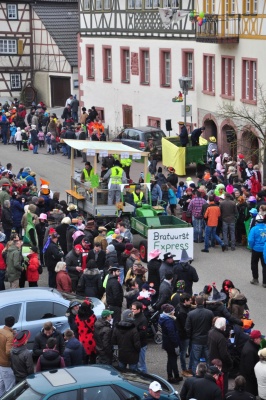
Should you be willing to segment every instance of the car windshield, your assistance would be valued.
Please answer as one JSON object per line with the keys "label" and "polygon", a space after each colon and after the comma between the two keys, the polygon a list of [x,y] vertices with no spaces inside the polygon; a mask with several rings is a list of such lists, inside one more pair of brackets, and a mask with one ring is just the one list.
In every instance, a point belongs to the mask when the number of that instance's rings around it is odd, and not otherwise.
{"label": "car windshield", "polygon": [[156,376],[156,378],[147,374],[135,373],[132,371],[119,371],[121,376],[125,379],[130,382],[135,386],[146,389],[150,386],[148,385],[155,380],[159,382],[161,385],[163,393],[164,392],[168,394],[169,394],[171,388],[167,385],[161,380]]}
{"label": "car windshield", "polygon": [[146,135],[146,142],[149,138],[153,138],[154,140],[158,140],[165,136],[164,132],[160,131],[156,131],[154,132],[147,132]]}
{"label": "car windshield", "polygon": [[1,400],[38,400],[42,399],[43,395],[34,391],[28,384],[25,380],[17,385],[1,398]]}

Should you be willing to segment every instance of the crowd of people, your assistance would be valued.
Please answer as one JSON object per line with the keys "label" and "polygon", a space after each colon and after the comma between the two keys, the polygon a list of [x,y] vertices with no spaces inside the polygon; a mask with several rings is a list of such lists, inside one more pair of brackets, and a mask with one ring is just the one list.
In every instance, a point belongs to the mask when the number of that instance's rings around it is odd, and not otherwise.
{"label": "crowd of people", "polygon": [[[37,359],[36,372],[40,371],[95,362],[110,365],[114,362],[114,346],[118,347],[118,366],[147,373],[146,356],[149,334],[149,318],[159,310],[157,325],[161,329],[163,350],[167,353],[166,375],[169,383],[178,384],[186,378],[180,394],[181,400],[196,399],[254,399],[258,395],[265,400],[266,357],[262,333],[254,328],[254,321],[250,319],[246,296],[228,279],[224,280],[220,291],[213,285],[205,285],[199,295],[193,297],[193,283],[199,281],[198,273],[185,250],[176,262],[173,254],[152,250],[146,267],[141,261],[139,251],[134,245],[130,227],[118,217],[114,231],[108,232],[106,226],[98,226],[94,219],[85,220],[75,205],[59,199],[59,192],[51,192],[48,181],[42,180],[38,189],[35,174],[28,166],[15,173],[9,162],[5,167],[0,167],[0,197],[2,230],[0,234],[0,289],[24,287],[27,281],[29,286],[36,286],[44,269],[48,272],[48,286],[64,292],[101,299],[107,307],[97,320],[90,300],[71,302],[67,314],[70,328],[63,335],[49,322],[45,323],[42,330],[34,339],[33,354],[26,349],[30,332],[24,331],[15,334],[12,329],[15,323],[14,316],[6,317],[4,328],[0,330],[0,396],[35,370],[32,355]],[[173,167],[168,166],[166,176],[160,166],[157,170],[156,147],[150,139],[146,150],[150,152],[151,192],[152,206],[164,200],[166,213],[179,216],[187,222],[192,223],[195,243],[204,243],[203,253],[213,252],[218,245],[222,251],[235,251],[238,245],[251,249],[251,284],[259,285],[259,261],[262,266],[262,286],[266,289],[266,189],[262,184],[259,168],[240,154],[235,162],[227,154],[219,155],[215,138],[210,136],[208,150],[208,168],[197,175],[197,183],[190,178],[180,181]],[[103,126],[97,117],[97,111],[82,109],[81,122],[74,131],[72,124],[77,121],[78,101],[70,96],[62,115],[64,122],[61,127],[55,116],[46,115],[45,105],[39,103],[27,116],[25,107],[20,102],[7,109],[3,105],[0,123],[3,143],[7,142],[13,128],[18,150],[28,150],[30,143],[33,147],[33,153],[37,155],[40,142],[39,133],[43,133],[43,143],[51,138],[47,151],[56,152],[61,138],[85,139],[88,133],[92,140],[106,140]],[[111,155],[104,160],[101,177],[103,181],[111,179],[108,201],[112,205],[118,191],[118,179],[129,180],[130,165],[121,166]],[[128,200],[137,208],[147,201],[140,185],[144,182],[142,176]],[[84,152],[85,167],[80,179],[86,183],[93,172]],[[159,398],[160,386],[153,382],[149,391],[150,398]],[[229,374],[236,375],[234,391],[228,391]],[[19,130],[30,133],[26,139],[17,140]],[[193,136],[196,146],[204,127]],[[63,145],[62,154],[70,157],[70,149]],[[113,174],[113,168],[119,172],[116,178]],[[22,126],[26,120],[30,127]],[[178,365],[179,357],[181,372]]]}

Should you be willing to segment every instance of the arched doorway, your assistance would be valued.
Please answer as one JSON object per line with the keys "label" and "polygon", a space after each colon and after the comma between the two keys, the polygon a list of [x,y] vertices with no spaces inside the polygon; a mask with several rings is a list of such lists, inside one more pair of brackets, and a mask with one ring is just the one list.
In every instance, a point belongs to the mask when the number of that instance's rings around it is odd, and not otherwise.
{"label": "arched doorway", "polygon": [[217,127],[214,121],[210,119],[206,119],[204,122],[205,129],[204,134],[205,135],[201,135],[206,139],[207,139],[212,136],[214,136],[218,141],[217,134]]}
{"label": "arched doorway", "polygon": [[221,144],[220,148],[222,153],[228,153],[232,158],[236,160],[237,156],[237,136],[234,128],[231,126],[227,124],[228,125],[224,125],[221,131]]}
{"label": "arched doorway", "polygon": [[245,156],[246,159],[251,159],[254,166],[254,164],[258,164],[259,160],[259,143],[258,139],[254,133],[248,130],[247,130],[243,132],[241,140],[241,151]]}

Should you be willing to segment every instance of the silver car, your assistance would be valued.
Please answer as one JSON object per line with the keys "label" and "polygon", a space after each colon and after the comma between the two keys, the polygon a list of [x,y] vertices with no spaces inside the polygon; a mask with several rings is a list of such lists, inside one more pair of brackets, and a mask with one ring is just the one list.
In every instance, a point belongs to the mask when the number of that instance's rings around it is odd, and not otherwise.
{"label": "silver car", "polygon": [[[35,336],[39,333],[42,328],[44,323],[48,321],[52,322],[55,328],[62,332],[69,328],[67,317],[65,315],[71,299],[75,299],[81,302],[85,298],[78,298],[73,295],[62,294],[55,289],[44,287],[39,287],[37,288],[31,288],[11,289],[0,292],[0,329],[4,326],[6,316],[14,316],[16,322],[13,327],[17,332],[21,330],[29,330],[31,334],[28,344],[28,348],[32,349]],[[91,298],[91,300],[94,305],[93,311],[98,318],[105,307],[102,301],[96,298]],[[64,298],[64,295],[68,297],[68,299]]]}

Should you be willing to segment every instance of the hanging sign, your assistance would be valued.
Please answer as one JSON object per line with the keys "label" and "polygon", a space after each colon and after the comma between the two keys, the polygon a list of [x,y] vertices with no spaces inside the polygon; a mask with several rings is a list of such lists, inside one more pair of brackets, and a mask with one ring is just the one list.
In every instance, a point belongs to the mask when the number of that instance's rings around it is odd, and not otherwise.
{"label": "hanging sign", "polygon": [[125,159],[129,158],[129,153],[127,152],[123,152],[125,153],[121,153],[121,159]]}
{"label": "hanging sign", "polygon": [[87,149],[87,156],[95,156],[96,152],[95,154],[95,150],[89,149]]}
{"label": "hanging sign", "polygon": [[100,151],[99,154],[100,157],[108,157],[108,152],[106,151]]}
{"label": "hanging sign", "polygon": [[132,159],[134,160],[138,160],[141,159],[141,153],[135,153],[132,155]]}

